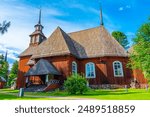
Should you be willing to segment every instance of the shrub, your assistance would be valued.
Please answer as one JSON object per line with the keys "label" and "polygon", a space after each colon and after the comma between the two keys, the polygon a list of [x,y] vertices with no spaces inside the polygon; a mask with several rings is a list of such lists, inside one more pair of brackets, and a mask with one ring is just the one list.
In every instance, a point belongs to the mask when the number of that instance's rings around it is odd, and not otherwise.
{"label": "shrub", "polygon": [[68,92],[68,93],[73,94],[78,94],[76,93],[82,94],[87,91],[87,83],[86,78],[78,74],[72,74],[72,75],[68,77],[64,84],[65,88]]}

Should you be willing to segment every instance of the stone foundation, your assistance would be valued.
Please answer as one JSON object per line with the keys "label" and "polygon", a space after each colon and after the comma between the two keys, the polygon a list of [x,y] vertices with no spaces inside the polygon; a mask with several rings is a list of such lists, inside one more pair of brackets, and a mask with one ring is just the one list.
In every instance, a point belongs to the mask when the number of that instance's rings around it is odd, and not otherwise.
{"label": "stone foundation", "polygon": [[[142,89],[146,88],[147,84],[139,84],[139,86],[137,87],[132,87],[129,85],[125,85],[111,84],[104,84],[100,85],[90,85],[89,87],[93,88],[94,89],[112,89],[125,88],[127,86],[129,88],[142,88]],[[149,85],[149,87],[150,87],[150,86]]]}

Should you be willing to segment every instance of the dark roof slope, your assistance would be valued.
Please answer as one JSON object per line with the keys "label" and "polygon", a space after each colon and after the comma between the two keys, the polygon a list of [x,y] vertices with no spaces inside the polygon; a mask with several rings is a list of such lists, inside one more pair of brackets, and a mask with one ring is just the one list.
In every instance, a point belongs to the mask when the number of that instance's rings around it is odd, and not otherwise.
{"label": "dark roof slope", "polygon": [[107,31],[103,26],[98,27],[94,28],[93,28],[81,31],[70,33],[69,32],[69,36],[73,39],[74,45],[77,51],[80,58],[89,58],[93,57],[110,56],[117,56],[126,57],[127,55],[126,51],[125,50]]}
{"label": "dark roof slope", "polygon": [[57,75],[61,75],[61,73],[50,63],[46,60],[42,59],[41,59],[30,69],[29,70],[25,75],[26,76],[30,76],[43,75],[52,74]]}

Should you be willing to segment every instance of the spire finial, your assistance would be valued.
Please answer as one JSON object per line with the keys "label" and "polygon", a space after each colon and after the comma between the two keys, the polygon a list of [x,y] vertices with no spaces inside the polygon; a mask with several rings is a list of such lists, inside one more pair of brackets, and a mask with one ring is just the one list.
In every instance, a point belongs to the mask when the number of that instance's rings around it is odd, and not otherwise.
{"label": "spire finial", "polygon": [[102,7],[102,6],[100,2],[100,25],[103,26],[104,25],[103,20]]}
{"label": "spire finial", "polygon": [[41,9],[40,7],[39,15],[39,19],[38,24],[41,24]]}

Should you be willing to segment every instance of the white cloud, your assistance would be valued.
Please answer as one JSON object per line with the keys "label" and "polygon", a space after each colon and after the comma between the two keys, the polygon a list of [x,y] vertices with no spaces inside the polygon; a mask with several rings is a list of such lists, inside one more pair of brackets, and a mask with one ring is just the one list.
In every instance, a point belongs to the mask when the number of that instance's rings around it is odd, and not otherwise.
{"label": "white cloud", "polygon": [[124,7],[120,7],[119,10],[120,11],[124,10]]}
{"label": "white cloud", "polygon": [[119,9],[117,10],[122,11],[126,9],[130,9],[131,7],[131,5],[128,5],[124,6],[119,7]]}
{"label": "white cloud", "polygon": [[131,6],[130,5],[126,5],[126,8],[131,8]]}

